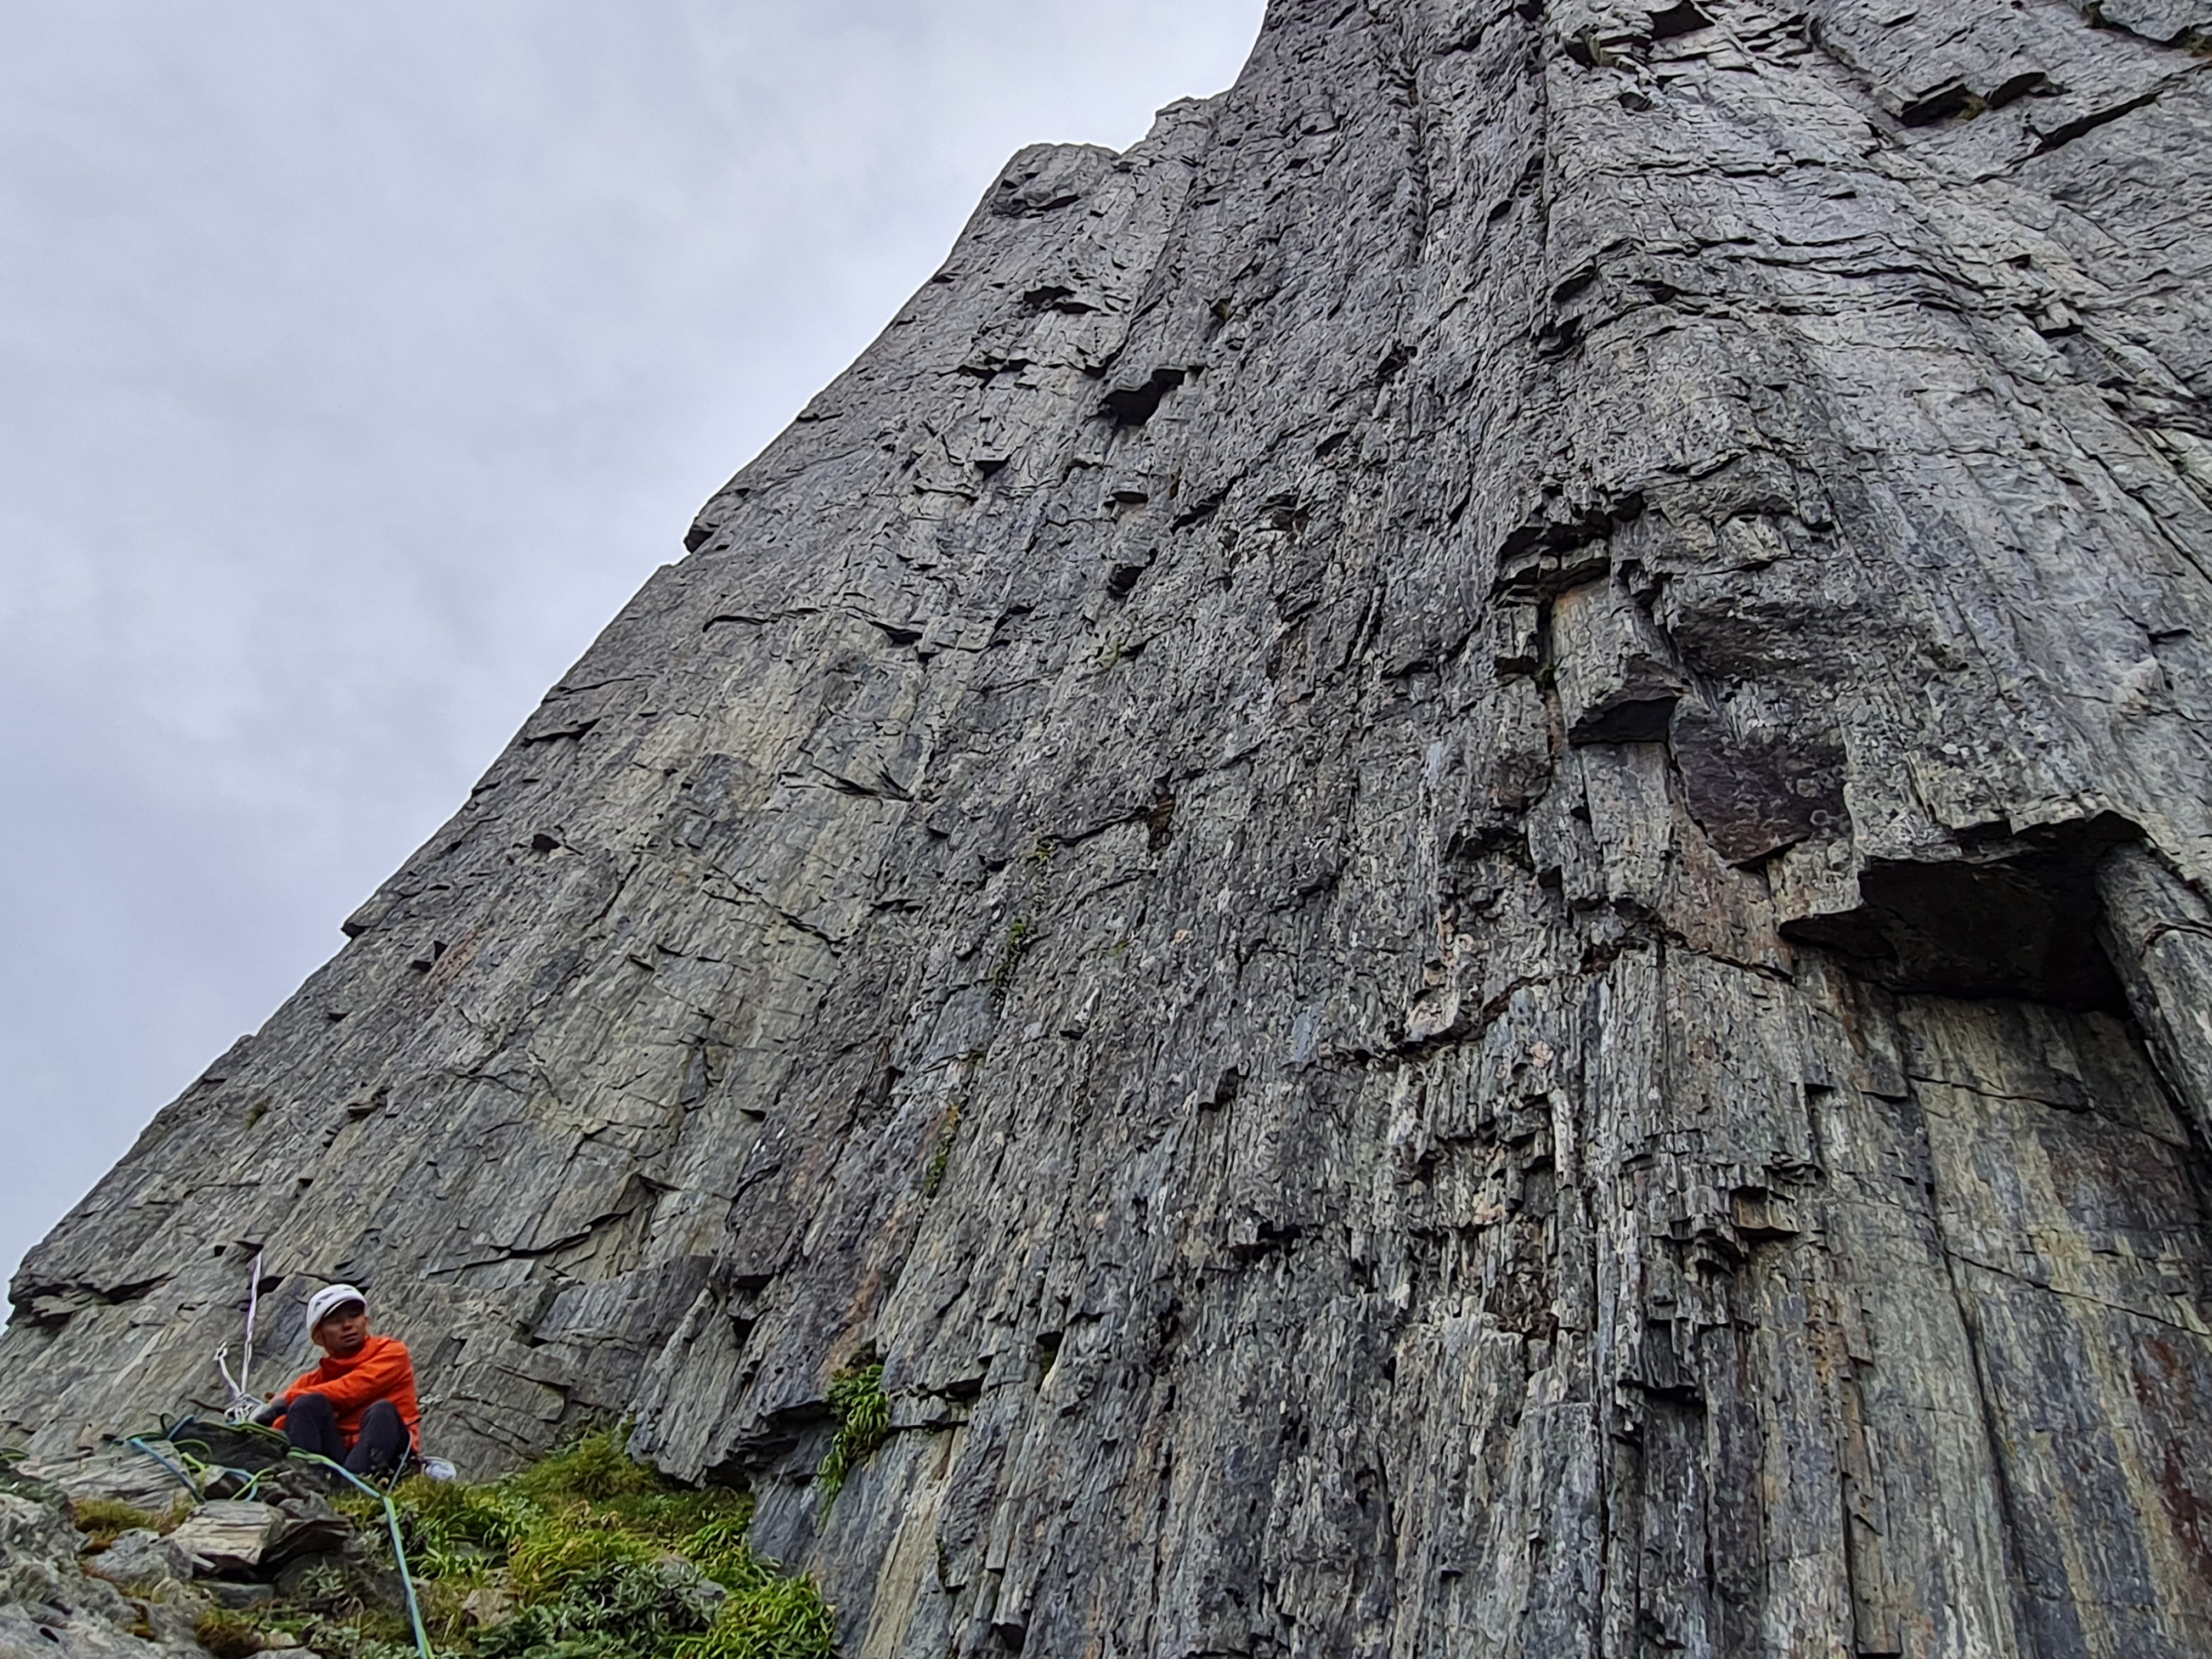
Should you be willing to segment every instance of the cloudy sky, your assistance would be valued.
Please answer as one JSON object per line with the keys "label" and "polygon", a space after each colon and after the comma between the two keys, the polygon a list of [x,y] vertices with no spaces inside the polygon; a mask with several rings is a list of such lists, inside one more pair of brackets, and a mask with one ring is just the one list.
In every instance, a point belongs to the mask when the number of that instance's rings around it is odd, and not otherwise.
{"label": "cloudy sky", "polygon": [[1263,0],[0,0],[0,1273],[117,1158],[147,1118],[338,945],[337,922],[452,810],[514,726],[652,568],[673,557],[693,508],[860,349],[931,270],[1006,155],[1039,138],[1129,144],[1159,104],[1226,86],[1258,30]]}

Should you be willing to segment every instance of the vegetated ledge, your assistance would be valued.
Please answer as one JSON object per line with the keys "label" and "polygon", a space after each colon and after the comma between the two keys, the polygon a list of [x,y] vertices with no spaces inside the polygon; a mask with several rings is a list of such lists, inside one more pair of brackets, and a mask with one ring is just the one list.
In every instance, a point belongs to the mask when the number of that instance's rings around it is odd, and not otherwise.
{"label": "vegetated ledge", "polygon": [[[178,1432],[184,1447],[201,1433],[223,1442],[198,1473],[211,1501],[198,1503],[150,1460],[118,1446],[58,1478],[45,1468],[0,1462],[0,1537],[11,1565],[40,1564],[0,1581],[0,1652],[11,1635],[56,1644],[55,1652],[205,1654],[222,1659],[285,1650],[302,1659],[411,1659],[416,1651],[404,1593],[380,1504],[316,1470],[284,1461],[276,1436],[211,1426]],[[733,1488],[685,1488],[624,1455],[621,1431],[599,1428],[516,1474],[487,1484],[404,1480],[393,1492],[401,1536],[432,1651],[447,1659],[828,1659],[836,1650],[836,1619],[814,1583],[754,1553],[747,1540],[753,1499]],[[276,1460],[252,1487],[212,1464],[260,1462],[259,1453]],[[225,1502],[211,1495],[236,1488],[250,1501]],[[232,1442],[260,1441],[241,1461]]]}

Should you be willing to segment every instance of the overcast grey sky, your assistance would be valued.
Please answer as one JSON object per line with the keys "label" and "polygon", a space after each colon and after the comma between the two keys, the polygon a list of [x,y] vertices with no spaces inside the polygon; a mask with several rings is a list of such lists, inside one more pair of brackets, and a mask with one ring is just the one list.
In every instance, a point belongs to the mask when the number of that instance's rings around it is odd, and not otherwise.
{"label": "overcast grey sky", "polygon": [[1036,139],[1133,143],[1158,105],[1227,85],[1258,30],[1263,0],[0,0],[0,1273],[111,1164],[153,1113],[338,945],[337,923],[453,806],[544,690],[679,539],[695,507],[858,352],[930,271],[1006,155]]}

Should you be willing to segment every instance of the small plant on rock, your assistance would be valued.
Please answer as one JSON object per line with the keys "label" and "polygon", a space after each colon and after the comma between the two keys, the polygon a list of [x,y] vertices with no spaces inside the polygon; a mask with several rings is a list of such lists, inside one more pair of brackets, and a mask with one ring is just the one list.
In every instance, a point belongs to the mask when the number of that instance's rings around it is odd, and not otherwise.
{"label": "small plant on rock", "polygon": [[201,1647],[217,1659],[246,1659],[264,1650],[267,1638],[255,1620],[241,1613],[220,1608],[212,1608],[200,1614],[194,1625],[194,1637]]}
{"label": "small plant on rock", "polygon": [[882,1386],[884,1368],[880,1361],[855,1361],[841,1370],[832,1379],[827,1400],[837,1426],[832,1443],[817,1473],[823,1487],[823,1508],[825,1515],[852,1472],[881,1445],[890,1432],[890,1403]]}
{"label": "small plant on rock", "polygon": [[91,1550],[106,1550],[125,1532],[143,1528],[166,1533],[173,1529],[181,1519],[181,1511],[156,1514],[115,1499],[98,1498],[72,1499],[69,1505],[71,1522],[89,1537]]}
{"label": "small plant on rock", "polygon": [[925,1198],[934,1198],[941,1187],[956,1140],[962,1115],[962,1107],[956,1103],[947,1113],[925,1170],[921,1189]]}
{"label": "small plant on rock", "polygon": [[1030,915],[1024,914],[1016,917],[1009,928],[999,962],[988,981],[990,995],[994,1009],[1004,1006],[1023,957],[1034,940],[1035,923]]}

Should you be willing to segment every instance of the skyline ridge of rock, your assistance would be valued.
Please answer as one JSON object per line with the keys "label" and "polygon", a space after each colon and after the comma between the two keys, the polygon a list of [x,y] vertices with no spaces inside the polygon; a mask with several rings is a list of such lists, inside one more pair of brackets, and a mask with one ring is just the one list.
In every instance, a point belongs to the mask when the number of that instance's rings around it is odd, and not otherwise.
{"label": "skyline ridge of rock", "polygon": [[[2212,6],[2197,0],[1278,0],[1234,88],[1171,106],[1131,151],[1034,145],[993,184],[941,269],[861,357],[702,509],[686,542],[553,690],[454,817],[346,922],[347,947],[195,1083],[22,1265],[0,1355],[0,1431],[58,1455],[210,1391],[257,1251],[273,1350],[298,1348],[307,1289],[351,1278],[415,1348],[436,1449],[493,1468],[606,1415],[672,1474],[752,1485],[763,1550],[821,1578],[856,1659],[952,1655],[2191,1656],[2212,1650],[2212,799],[2206,644],[2212,621]],[[814,1487],[838,1370],[880,1359],[893,1431],[826,1509]]]}

